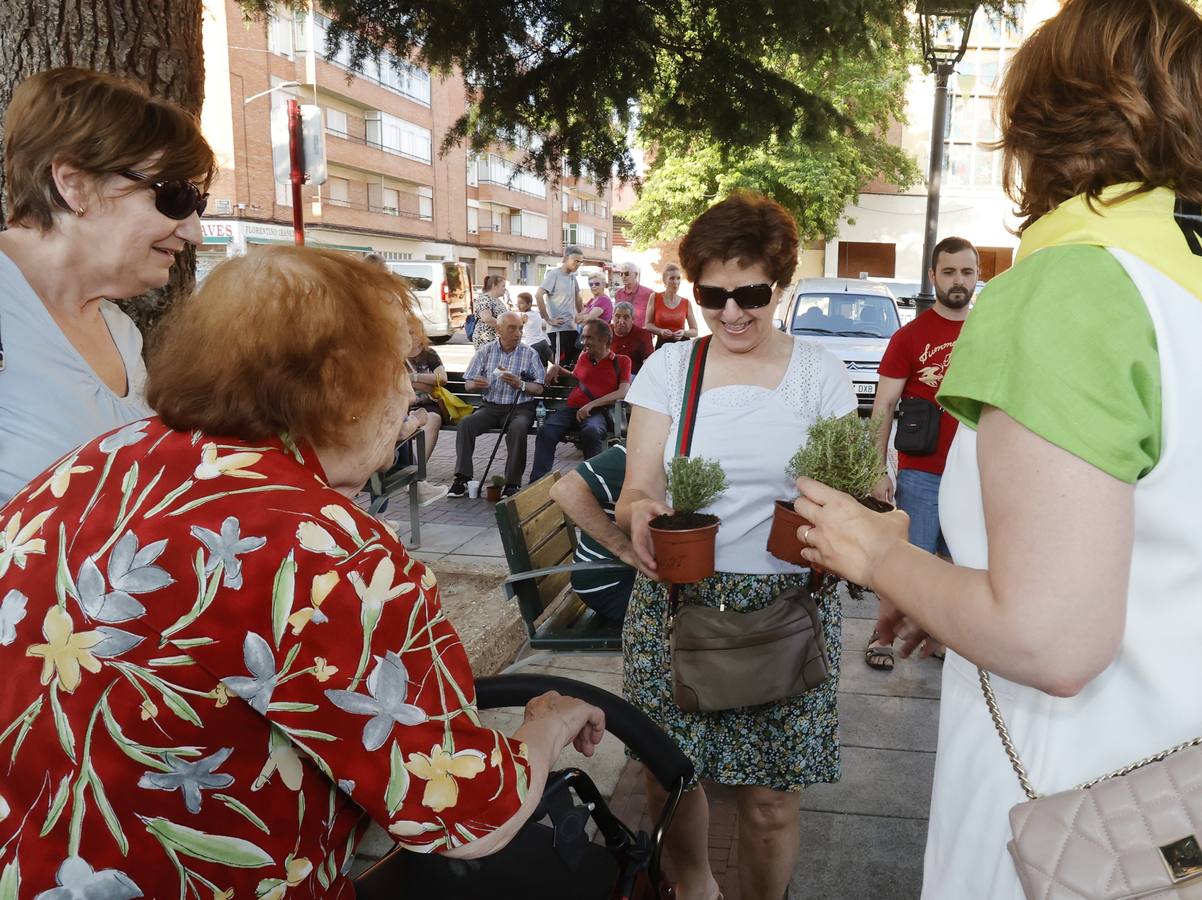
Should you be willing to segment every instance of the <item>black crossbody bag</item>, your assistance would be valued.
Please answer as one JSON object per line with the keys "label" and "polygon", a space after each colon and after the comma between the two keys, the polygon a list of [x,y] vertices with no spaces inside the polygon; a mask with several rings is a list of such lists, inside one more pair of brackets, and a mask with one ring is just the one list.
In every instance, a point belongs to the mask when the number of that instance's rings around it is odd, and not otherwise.
{"label": "black crossbody bag", "polygon": [[900,401],[898,419],[894,443],[895,448],[900,452],[917,456],[933,454],[937,448],[939,440],[942,409],[936,404],[918,397],[907,397]]}

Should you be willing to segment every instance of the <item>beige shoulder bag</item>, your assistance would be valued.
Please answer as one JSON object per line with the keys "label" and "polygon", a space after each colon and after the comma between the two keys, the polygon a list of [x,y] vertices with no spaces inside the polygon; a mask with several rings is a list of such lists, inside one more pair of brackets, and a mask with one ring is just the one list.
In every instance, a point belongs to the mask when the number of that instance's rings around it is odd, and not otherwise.
{"label": "beige shoulder bag", "polygon": [[1074,788],[1044,797],[1036,794],[1006,728],[986,672],[978,669],[980,684],[1002,744],[1029,800],[1012,807],[1009,815],[1013,840],[1007,845],[1028,900],[1124,900],[1140,898],[1201,900],[1202,896],[1202,736]]}

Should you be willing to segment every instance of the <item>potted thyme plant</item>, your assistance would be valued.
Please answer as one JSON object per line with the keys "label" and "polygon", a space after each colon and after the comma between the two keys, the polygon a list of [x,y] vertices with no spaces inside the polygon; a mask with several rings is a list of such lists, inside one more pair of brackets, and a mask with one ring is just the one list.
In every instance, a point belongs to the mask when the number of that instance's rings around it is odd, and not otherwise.
{"label": "potted thyme plant", "polygon": [[674,512],[669,515],[656,516],[650,523],[658,574],[667,583],[685,584],[699,581],[714,573],[715,538],[719,525],[719,517],[698,512],[713,503],[727,488],[726,475],[717,461],[696,457],[678,456],[670,461],[667,473],[667,489]]}
{"label": "potted thyme plant", "polygon": [[502,492],[505,485],[505,478],[500,475],[494,475],[490,477],[489,482],[485,490],[485,497],[488,502],[498,502],[501,498]]}
{"label": "potted thyme plant", "polygon": [[[877,448],[878,419],[853,416],[818,418],[809,429],[806,442],[793,455],[785,469],[789,479],[808,477],[851,495],[868,508],[886,513],[893,508],[871,497],[871,490],[887,471]],[[798,529],[811,524],[794,510],[793,499],[782,499],[775,502],[773,522],[767,548],[777,558],[793,563],[800,563],[803,546],[798,535]]]}

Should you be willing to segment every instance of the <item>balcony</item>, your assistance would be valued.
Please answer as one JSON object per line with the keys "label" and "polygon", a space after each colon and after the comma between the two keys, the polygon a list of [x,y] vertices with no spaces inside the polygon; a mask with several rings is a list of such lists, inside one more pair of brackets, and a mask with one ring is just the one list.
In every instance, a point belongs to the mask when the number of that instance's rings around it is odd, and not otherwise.
{"label": "balcony", "polygon": [[520,252],[535,253],[558,252],[558,247],[553,247],[549,237],[534,237],[513,232],[505,221],[490,221],[482,216],[478,233],[469,234],[469,241],[479,246]]}
{"label": "balcony", "polygon": [[[409,235],[425,238],[436,237],[432,216],[423,216],[417,211],[372,205],[365,203],[322,197],[320,215],[313,215],[311,203],[306,206],[306,220],[330,226]],[[404,194],[402,202],[407,201],[409,196]]]}
{"label": "balcony", "polygon": [[376,172],[419,183],[432,182],[432,165],[423,159],[367,141],[365,134],[365,122],[362,118],[348,116],[347,133],[325,128],[327,159],[329,163],[370,172]]}

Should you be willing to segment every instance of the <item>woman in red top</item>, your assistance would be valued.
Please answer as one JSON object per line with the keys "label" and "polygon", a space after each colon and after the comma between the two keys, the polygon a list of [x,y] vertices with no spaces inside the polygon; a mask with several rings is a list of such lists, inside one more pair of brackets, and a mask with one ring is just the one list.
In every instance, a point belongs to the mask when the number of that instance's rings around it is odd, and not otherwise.
{"label": "woman in red top", "polygon": [[693,338],[697,336],[698,330],[689,300],[678,293],[682,278],[681,268],[673,263],[665,267],[663,275],[665,286],[665,291],[654,293],[648,303],[644,328],[648,331],[658,336],[657,348],[664,344]]}
{"label": "woman in red top", "polygon": [[372,471],[388,462],[413,395],[405,370],[408,296],[398,296],[398,279],[341,253],[279,246],[225,262],[165,322],[149,362],[148,401],[160,416],[127,425],[71,452],[19,492],[0,514],[0,751],[7,762],[0,788],[0,879],[19,897],[352,897],[348,871],[365,824],[374,819],[409,849],[465,857],[482,856],[504,846],[537,805],[550,764],[572,737],[589,754],[602,729],[599,711],[553,694],[536,699],[512,739],[478,724],[472,673],[462,644],[441,609],[435,575],[410,556],[389,529],[350,502]]}

